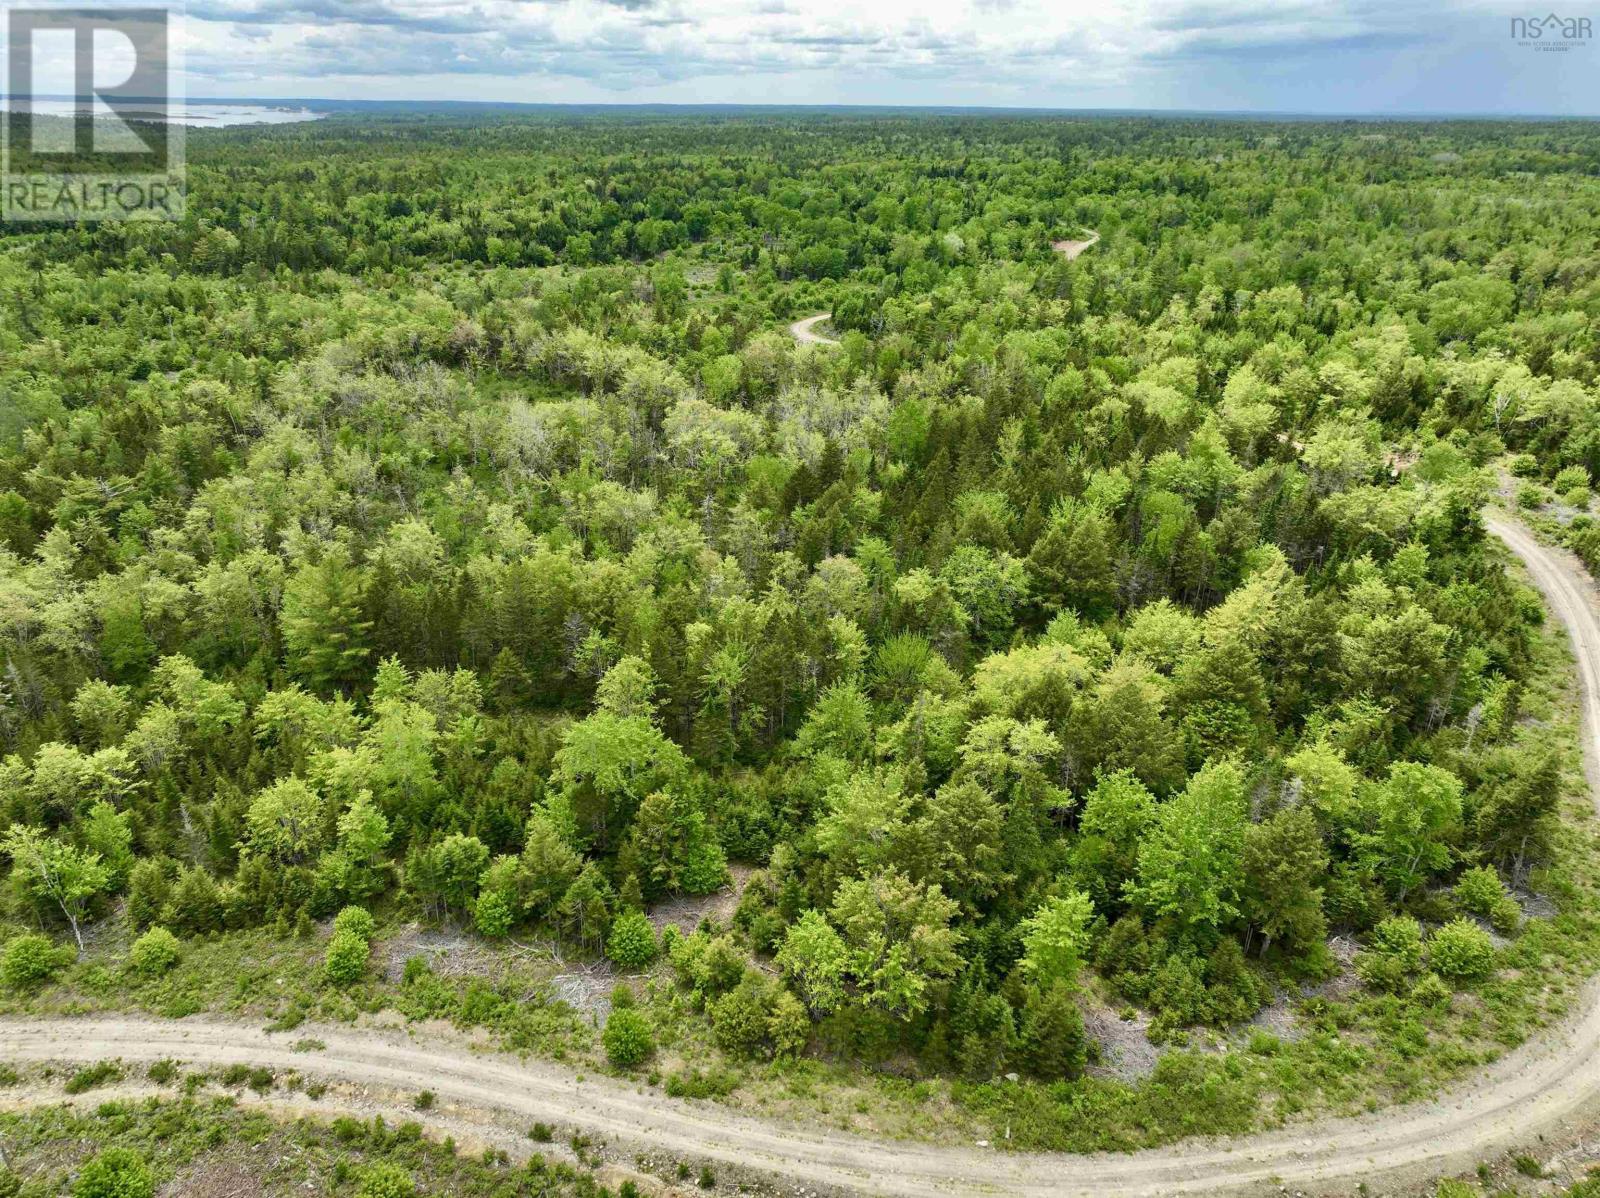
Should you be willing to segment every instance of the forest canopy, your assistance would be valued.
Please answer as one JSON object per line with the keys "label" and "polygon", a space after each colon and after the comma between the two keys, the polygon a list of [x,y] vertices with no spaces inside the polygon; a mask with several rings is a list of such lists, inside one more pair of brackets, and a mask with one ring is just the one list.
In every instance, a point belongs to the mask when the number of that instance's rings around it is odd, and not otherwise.
{"label": "forest canopy", "polygon": [[[1550,856],[1562,783],[1556,750],[1520,727],[1541,607],[1486,550],[1480,515],[1501,454],[1527,453],[1530,473],[1584,495],[1600,463],[1596,394],[1600,137],[1591,126],[843,116],[708,119],[352,118],[193,135],[186,220],[6,232],[0,259],[0,814],[10,918],[71,943],[112,915],[183,938],[329,918],[346,907],[463,924],[491,941],[539,928],[582,953],[641,968],[662,952],[731,1055],[910,1052],[931,1069],[1072,1079],[1085,1067],[1085,994],[1150,1011],[1158,1034],[1249,1019],[1280,984],[1335,974],[1330,935],[1359,938],[1362,984],[1392,994],[1481,978],[1484,931]],[[665,898],[719,891],[739,876],[732,928],[658,941],[641,913]],[[785,325],[824,310],[839,344],[796,344]],[[1088,229],[1100,240],[1073,261],[1051,247]]]}

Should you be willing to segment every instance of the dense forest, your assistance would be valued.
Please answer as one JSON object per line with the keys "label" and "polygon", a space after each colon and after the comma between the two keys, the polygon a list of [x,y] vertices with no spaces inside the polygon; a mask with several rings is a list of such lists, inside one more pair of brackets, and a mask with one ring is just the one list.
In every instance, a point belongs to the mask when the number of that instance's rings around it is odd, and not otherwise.
{"label": "dense forest", "polygon": [[[1479,516],[1503,459],[1585,511],[1600,458],[1596,326],[1600,305],[1600,134],[1589,124],[1370,124],[857,116],[350,119],[192,134],[186,220],[8,231],[0,240],[0,776],[11,982],[44,977],[112,919],[157,963],[188,939],[339,918],[328,976],[360,976],[374,917],[459,924],[492,941],[536,932],[633,970],[661,957],[730,1056],[909,1057],[934,1073],[1074,1079],[1096,1052],[1079,1013],[1086,994],[1151,1013],[1154,1038],[1247,1020],[1281,987],[1334,976],[1330,937],[1356,938],[1361,986],[1426,1005],[1487,978],[1558,833],[1560,750],[1522,715],[1542,609],[1489,550]],[[659,940],[643,913],[665,898],[719,891],[738,880],[732,924]],[[825,310],[839,344],[795,344],[787,322]],[[614,1016],[613,1060],[638,1060],[638,1014]],[[1088,229],[1100,240],[1072,261],[1051,247]]]}

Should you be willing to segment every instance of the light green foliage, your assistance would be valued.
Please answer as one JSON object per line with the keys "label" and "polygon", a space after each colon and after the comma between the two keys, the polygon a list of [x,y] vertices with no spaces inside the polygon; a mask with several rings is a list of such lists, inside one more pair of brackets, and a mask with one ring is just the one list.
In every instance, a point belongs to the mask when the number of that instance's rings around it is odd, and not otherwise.
{"label": "light green foliage", "polygon": [[155,1192],[155,1179],[144,1159],[138,1152],[125,1148],[108,1148],[93,1157],[83,1165],[73,1186],[72,1192],[73,1198],[152,1198]]}
{"label": "light green foliage", "polygon": [[371,914],[363,907],[352,905],[342,908],[334,919],[332,925],[333,934],[348,933],[368,942],[372,939],[375,929],[375,922]]}
{"label": "light green foliage", "polygon": [[177,938],[164,927],[157,926],[151,928],[136,939],[130,948],[129,961],[134,970],[147,977],[158,976],[167,972],[175,966],[181,954],[180,944]]}
{"label": "light green foliage", "polygon": [[[1257,1116],[1418,1092],[1553,1017],[1593,939],[1574,897],[1592,845],[1563,824],[1571,744],[1538,597],[1508,575],[1478,520],[1502,460],[1540,501],[1586,499],[1600,431],[1592,289],[1597,134],[1580,125],[1389,123],[1378,142],[1343,124],[885,115],[871,120],[393,113],[299,125],[291,138],[216,129],[194,153],[190,198],[203,220],[0,234],[0,869],[13,931],[80,932],[87,959],[13,1004],[120,1005],[119,980],[176,1009],[224,1006],[268,1021],[392,1000],[416,1016],[482,1020],[514,1042],[584,1055],[594,1046],[508,980],[363,982],[369,928],[320,946],[313,929],[352,903],[394,922],[550,943],[562,956],[646,969],[653,947],[640,909],[739,888],[704,908],[715,926],[665,945],[677,987],[642,1001],[678,1054],[722,1038],[732,1053],[888,1063],[933,1088],[917,1119],[1013,1128],[1012,1147],[1123,1146],[1246,1127]],[[1266,994],[1332,976],[1328,930],[1360,939],[1363,986],[1315,1016],[1362,1037],[1307,1036],[1258,1054],[1169,1053],[1151,1079],[1111,1088],[1084,1068],[1075,993],[1115,993],[1163,1036],[1247,1019]],[[1424,932],[1458,910],[1515,937],[1495,954],[1515,982],[1449,1005]],[[184,938],[174,981],[145,984],[88,920]],[[1557,508],[1548,530],[1600,569],[1600,521]],[[784,324],[830,307],[842,346],[796,347]],[[229,952],[297,985],[213,984]],[[745,1068],[704,1063],[679,1089],[724,1093]],[[1501,882],[1552,897],[1561,918],[1523,917]],[[1466,931],[1437,932],[1446,969],[1477,968]],[[1049,246],[1088,221],[1101,237],[1072,262]],[[404,1160],[431,1193],[463,1173]],[[776,968],[757,1019],[753,961]],[[1538,204],[1495,205],[1510,178]]]}
{"label": "light green foliage", "polygon": [[1366,839],[1371,862],[1396,895],[1401,898],[1431,875],[1447,867],[1451,858],[1450,842],[1458,835],[1462,811],[1462,784],[1453,774],[1434,766],[1403,762],[1392,765],[1385,783],[1375,788],[1370,800],[1375,809],[1377,831]]}
{"label": "light green foliage", "polygon": [[1456,901],[1467,912],[1487,919],[1500,931],[1513,931],[1520,920],[1520,909],[1515,900],[1506,890],[1496,870],[1491,866],[1478,866],[1464,871],[1457,880],[1454,890]]}
{"label": "light green foliage", "polygon": [[1364,982],[1376,989],[1399,990],[1406,984],[1408,978],[1421,966],[1423,951],[1422,929],[1417,920],[1408,916],[1394,916],[1380,922],[1373,931],[1366,950],[1357,956],[1356,969]]}
{"label": "light green foliage", "polygon": [[633,1008],[614,1008],[608,1017],[602,1035],[602,1043],[609,1061],[618,1068],[631,1069],[646,1061],[654,1051],[654,1038],[648,1021],[643,1014]]}
{"label": "light green foliage", "polygon": [[249,851],[280,866],[304,863],[322,844],[323,806],[318,795],[300,779],[290,778],[277,783],[259,793],[251,802],[247,815]]}
{"label": "light green foliage", "polygon": [[958,949],[963,936],[948,926],[958,907],[936,887],[913,882],[904,875],[893,871],[843,883],[836,893],[829,915],[845,946],[847,967],[864,1002],[900,1017],[912,1017],[927,1007],[927,990],[934,981],[952,976],[959,965]]}
{"label": "light green foliage", "polygon": [[0,975],[9,989],[20,991],[33,987],[52,977],[65,963],[64,954],[48,937],[35,934],[24,934],[9,939],[0,955]]}
{"label": "light green foliage", "polygon": [[508,935],[514,923],[513,911],[506,897],[498,891],[485,891],[480,894],[474,906],[474,924],[481,935],[491,939],[499,939]]}
{"label": "light green foliage", "polygon": [[1494,970],[1494,947],[1487,933],[1470,920],[1456,919],[1438,928],[1427,941],[1427,958],[1430,968],[1441,977],[1452,982],[1468,982],[1484,979]]}
{"label": "light green foliage", "polygon": [[375,1165],[362,1170],[356,1192],[357,1198],[413,1198],[417,1191],[411,1176],[404,1169],[391,1165]]}
{"label": "light green foliage", "polygon": [[371,621],[361,618],[367,578],[352,565],[348,551],[341,546],[326,547],[319,561],[303,564],[286,582],[283,594],[283,634],[286,656],[294,673],[318,691],[326,692],[356,680],[369,656]]}
{"label": "light green foliage", "polygon": [[111,885],[111,874],[97,853],[85,851],[33,828],[13,824],[0,841],[0,848],[12,861],[12,878],[41,910],[53,910],[65,918],[81,951],[83,945],[81,927],[88,914],[91,902]]}
{"label": "light green foliage", "polygon": [[1169,918],[1188,933],[1212,930],[1237,914],[1241,882],[1239,864],[1244,845],[1245,805],[1242,775],[1232,764],[1215,764],[1194,775],[1184,792],[1158,809],[1150,835],[1139,847],[1137,878],[1128,890],[1133,900],[1157,917]]}
{"label": "light green foliage", "polygon": [[368,940],[350,931],[336,932],[329,941],[324,960],[323,972],[326,979],[335,986],[346,987],[361,979],[365,972],[370,950]]}
{"label": "light green foliage", "polygon": [[849,953],[844,941],[822,913],[812,910],[804,913],[788,930],[775,961],[795,991],[814,1016],[824,1016],[837,1009],[846,996],[846,977],[849,966]]}
{"label": "light green foliage", "polygon": [[604,845],[626,825],[647,795],[670,786],[683,775],[687,763],[681,751],[642,716],[623,717],[601,710],[570,728],[555,761],[554,781],[569,799],[585,833]]}
{"label": "light green foliage", "polygon": [[811,1032],[811,1022],[805,1005],[787,990],[779,990],[772,995],[767,1022],[767,1039],[771,1046],[772,1055],[781,1060],[799,1057],[805,1051]]}
{"label": "light green foliage", "polygon": [[640,969],[654,961],[658,951],[658,944],[654,930],[646,916],[639,911],[626,911],[614,921],[606,945],[607,956],[616,964],[627,969]]}
{"label": "light green foliage", "polygon": [[1094,906],[1088,895],[1074,891],[1063,896],[1051,898],[1021,924],[1023,951],[1021,963],[1024,973],[1044,991],[1059,985],[1073,988],[1088,942],[1088,926],[1094,915]]}

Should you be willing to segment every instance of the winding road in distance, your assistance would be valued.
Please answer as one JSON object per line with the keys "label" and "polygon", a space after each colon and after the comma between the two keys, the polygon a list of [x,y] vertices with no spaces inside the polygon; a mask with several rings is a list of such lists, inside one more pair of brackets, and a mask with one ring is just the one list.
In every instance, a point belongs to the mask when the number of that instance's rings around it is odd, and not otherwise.
{"label": "winding road in distance", "polygon": [[[836,339],[819,334],[815,330],[818,324],[831,318],[832,311],[819,313],[796,321],[789,325],[789,331],[797,343],[837,346],[841,343]],[[1100,240],[1098,231],[1086,230],[1089,235],[1085,240],[1060,240],[1052,242],[1052,248],[1070,261],[1075,259]]]}
{"label": "winding road in distance", "polygon": [[[333,1092],[315,1103],[298,1094],[264,1100],[290,1113],[374,1114],[429,1123],[442,1134],[470,1134],[483,1143],[527,1150],[526,1127],[535,1119],[601,1136],[626,1153],[646,1149],[778,1174],[806,1186],[836,1186],[874,1194],[1051,1198],[1085,1196],[1276,1192],[1280,1189],[1352,1193],[1359,1182],[1386,1190],[1475,1166],[1481,1159],[1562,1131],[1600,1091],[1600,991],[1593,983],[1584,990],[1580,1013],[1552,1034],[1509,1054],[1438,1101],[1406,1105],[1361,1118],[1316,1122],[1250,1137],[1195,1141],[1127,1155],[1015,1154],[984,1147],[885,1142],[755,1120],[710,1103],[673,1100],[644,1087],[597,1076],[583,1079],[555,1064],[412,1042],[404,1033],[309,1027],[278,1035],[223,1021],[103,1017],[49,1020],[0,1019],[0,1059],[11,1061],[177,1060],[203,1066],[244,1063],[385,1090],[356,1100]],[[1579,670],[1586,769],[1592,788],[1600,771],[1600,624],[1594,584],[1571,555],[1543,545],[1507,515],[1488,513],[1485,523],[1523,563],[1571,638]],[[412,1110],[409,1097],[425,1087],[437,1095],[434,1111]],[[323,1042],[320,1051],[293,1051],[292,1043],[310,1035]]]}
{"label": "winding road in distance", "polygon": [[807,344],[839,345],[840,341],[815,332],[816,325],[831,318],[832,311],[820,313],[794,322],[789,326],[789,331],[798,343]]}

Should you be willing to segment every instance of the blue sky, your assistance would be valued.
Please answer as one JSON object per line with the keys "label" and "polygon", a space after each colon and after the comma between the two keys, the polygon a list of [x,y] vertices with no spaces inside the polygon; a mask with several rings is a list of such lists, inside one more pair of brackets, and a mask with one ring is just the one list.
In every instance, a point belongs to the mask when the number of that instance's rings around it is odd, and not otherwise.
{"label": "blue sky", "polygon": [[[967,105],[1382,113],[1600,114],[1600,37],[1554,54],[1518,44],[1510,29],[1512,16],[1544,16],[1552,10],[1484,3],[1354,0],[1266,3],[1251,0],[847,0],[250,0],[189,0],[186,39],[189,95],[508,101]],[[1600,7],[1553,10],[1600,24]]]}

